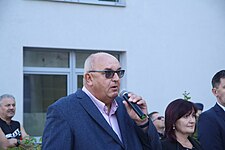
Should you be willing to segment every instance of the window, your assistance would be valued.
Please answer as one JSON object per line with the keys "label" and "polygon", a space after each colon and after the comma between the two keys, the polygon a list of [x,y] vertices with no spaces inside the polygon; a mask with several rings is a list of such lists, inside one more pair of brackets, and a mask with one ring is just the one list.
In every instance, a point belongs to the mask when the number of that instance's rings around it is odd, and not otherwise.
{"label": "window", "polygon": [[25,128],[29,134],[35,136],[39,136],[42,134],[44,125],[44,121],[46,117],[47,107],[61,97],[67,95],[67,76],[65,75],[52,75],[32,74],[24,74],[24,126]]}
{"label": "window", "polygon": [[[27,132],[32,136],[42,136],[43,131],[46,118],[47,107],[60,98],[64,96],[68,95],[72,93],[83,86],[83,80],[84,62],[87,57],[92,53],[97,51],[77,50],[68,50],[43,48],[39,48],[25,47],[23,52],[24,60],[24,115],[23,113],[24,126]],[[117,52],[109,52],[119,59],[121,53]]]}
{"label": "window", "polygon": [[64,68],[68,68],[69,66],[69,53],[67,52],[50,52],[46,49],[42,49],[42,51],[24,51],[24,58],[27,58],[25,59],[24,60],[24,66],[27,67],[53,67]]}

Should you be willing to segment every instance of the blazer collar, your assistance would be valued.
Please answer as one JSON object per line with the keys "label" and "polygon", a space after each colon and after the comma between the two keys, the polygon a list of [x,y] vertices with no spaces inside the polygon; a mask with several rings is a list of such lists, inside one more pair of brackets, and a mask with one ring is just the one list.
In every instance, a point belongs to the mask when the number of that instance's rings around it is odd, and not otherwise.
{"label": "blazer collar", "polygon": [[218,117],[222,119],[224,122],[225,124],[225,111],[216,103],[214,107],[213,108],[213,109],[216,113]]}
{"label": "blazer collar", "polygon": [[126,150],[128,146],[127,143],[129,142],[127,141],[129,138],[127,134],[127,127],[128,129],[127,125],[129,124],[128,121],[129,116],[125,117],[126,111],[125,113],[126,109],[124,108],[123,110],[124,104],[123,106],[122,99],[118,97],[117,96],[116,100],[119,106],[117,109],[116,113],[119,126],[120,127],[121,137],[123,141],[125,148]]}
{"label": "blazer collar", "polygon": [[220,108],[222,107],[220,106],[216,103],[213,108],[216,112],[225,112],[223,109],[224,108]]}

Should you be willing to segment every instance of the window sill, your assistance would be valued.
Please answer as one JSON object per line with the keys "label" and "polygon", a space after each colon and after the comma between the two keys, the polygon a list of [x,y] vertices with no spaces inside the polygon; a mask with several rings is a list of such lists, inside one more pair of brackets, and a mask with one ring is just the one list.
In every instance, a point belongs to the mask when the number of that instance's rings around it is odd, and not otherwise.
{"label": "window sill", "polygon": [[49,1],[61,2],[72,3],[84,4],[97,5],[110,6],[121,7],[125,7],[126,5],[125,1],[119,2],[112,2],[106,1],[90,0],[46,0]]}

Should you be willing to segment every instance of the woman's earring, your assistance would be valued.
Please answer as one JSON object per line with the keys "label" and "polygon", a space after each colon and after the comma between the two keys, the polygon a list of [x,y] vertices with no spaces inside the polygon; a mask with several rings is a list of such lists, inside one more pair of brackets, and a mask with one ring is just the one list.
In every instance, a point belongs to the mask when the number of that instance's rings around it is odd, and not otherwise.
{"label": "woman's earring", "polygon": [[175,130],[175,125],[173,125],[173,130]]}

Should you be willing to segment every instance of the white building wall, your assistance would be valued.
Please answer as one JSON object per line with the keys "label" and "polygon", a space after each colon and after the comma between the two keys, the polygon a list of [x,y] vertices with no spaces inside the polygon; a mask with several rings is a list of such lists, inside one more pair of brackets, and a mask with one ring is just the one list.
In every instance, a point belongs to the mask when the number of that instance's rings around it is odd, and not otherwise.
{"label": "white building wall", "polygon": [[127,51],[123,64],[126,64],[126,84],[127,89],[141,95],[148,101],[149,111],[157,110],[163,114],[168,103],[176,98],[181,97],[184,91],[190,92],[193,101],[204,103],[206,109],[214,105],[215,99],[211,92],[211,77],[218,71],[225,68],[224,58],[225,52],[225,0],[160,0],[126,0],[126,7],[118,7],[72,3],[54,2],[45,0],[41,1],[37,0],[1,0],[0,3],[0,67],[0,94],[9,93],[13,94],[17,100],[17,111],[15,119],[23,121],[23,46],[58,48],[82,49],[117,50]]}

